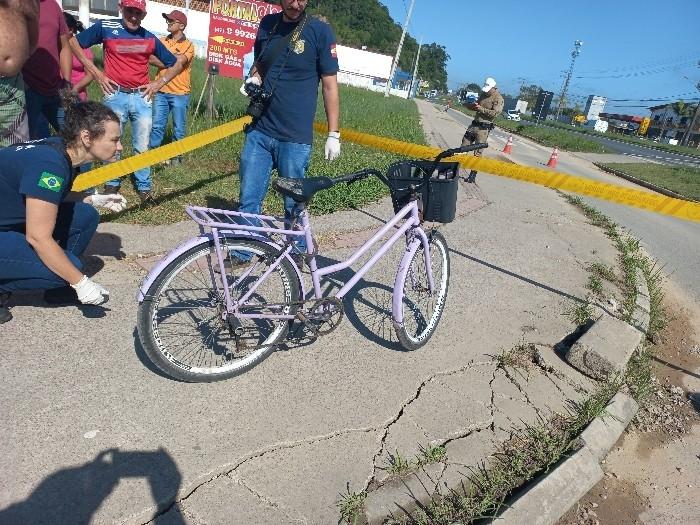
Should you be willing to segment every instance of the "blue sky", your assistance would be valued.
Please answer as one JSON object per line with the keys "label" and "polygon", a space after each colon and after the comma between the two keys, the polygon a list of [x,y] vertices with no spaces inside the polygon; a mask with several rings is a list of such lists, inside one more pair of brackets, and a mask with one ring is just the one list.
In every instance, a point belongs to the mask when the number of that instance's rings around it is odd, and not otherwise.
{"label": "blue sky", "polygon": [[[647,115],[647,107],[664,102],[648,102],[640,99],[697,100],[700,94],[695,87],[700,78],[700,0],[607,0],[572,1],[560,0],[469,2],[465,0],[416,0],[409,32],[415,39],[443,44],[451,58],[448,64],[448,84],[450,88],[471,81],[481,82],[486,76],[494,76],[503,92],[516,95],[522,79],[558,93],[563,83],[564,73],[569,67],[574,40],[582,40],[584,44],[576,63],[569,92],[584,102],[589,93],[631,101],[609,102],[606,109],[629,114]],[[411,0],[380,0],[399,24],[403,24]]]}

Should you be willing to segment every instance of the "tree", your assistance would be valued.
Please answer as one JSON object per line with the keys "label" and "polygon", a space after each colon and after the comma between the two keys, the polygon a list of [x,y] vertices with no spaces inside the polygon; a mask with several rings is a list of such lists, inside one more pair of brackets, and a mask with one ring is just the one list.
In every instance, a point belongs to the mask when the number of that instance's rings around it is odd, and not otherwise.
{"label": "tree", "polygon": [[[374,0],[321,0],[311,4],[308,9],[310,13],[324,16],[334,30],[339,44],[357,48],[366,47],[368,51],[394,56],[402,33],[402,26],[394,21],[389,14],[387,7]],[[418,76],[423,80],[427,80],[435,89],[447,90],[447,82],[446,63],[449,58],[444,47],[434,43],[424,45],[421,51]],[[403,71],[412,73],[418,50],[418,41],[407,33],[398,65]]]}
{"label": "tree", "polygon": [[481,85],[475,83],[471,83],[467,85],[466,88],[467,91],[479,93],[481,89]]}
{"label": "tree", "polygon": [[529,107],[534,107],[539,93],[542,88],[538,85],[532,84],[528,86],[522,85],[520,89],[519,95],[519,99],[527,102]]}

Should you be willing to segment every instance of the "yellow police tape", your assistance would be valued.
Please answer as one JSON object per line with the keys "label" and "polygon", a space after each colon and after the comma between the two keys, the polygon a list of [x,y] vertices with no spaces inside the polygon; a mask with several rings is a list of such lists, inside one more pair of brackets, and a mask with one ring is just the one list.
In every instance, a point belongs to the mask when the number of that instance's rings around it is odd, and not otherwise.
{"label": "yellow police tape", "polygon": [[137,170],[148,167],[168,159],[194,150],[242,131],[245,125],[251,121],[251,117],[243,117],[185,138],[131,157],[111,163],[90,171],[77,177],[72,187],[72,191],[81,191],[96,186],[112,179],[122,177]]}
{"label": "yellow police tape", "polygon": [[[550,170],[529,167],[471,155],[462,155],[449,159],[458,162],[462,167],[544,186],[613,202],[687,220],[700,221],[700,203],[669,197],[663,195],[591,180]],[[359,133],[351,130],[340,130],[344,140],[407,156],[423,158],[434,158],[441,150],[437,148],[412,144],[396,140]],[[327,127],[320,123],[315,123],[315,129],[319,132],[325,132]]]}
{"label": "yellow police tape", "polygon": [[[463,167],[544,186],[609,201],[687,220],[700,221],[700,204],[631,188],[626,188],[549,170],[527,167],[511,163],[467,155],[451,158]],[[134,171],[199,148],[239,132],[251,121],[250,117],[243,117],[172,143],[101,167],[79,176],[74,182],[72,190],[79,191],[96,186],[111,179],[122,177]],[[348,129],[340,129],[343,140],[414,158],[434,158],[441,150],[437,148],[403,142],[398,140],[366,134]],[[317,132],[324,133],[328,130],[326,125],[318,122],[313,125]]]}

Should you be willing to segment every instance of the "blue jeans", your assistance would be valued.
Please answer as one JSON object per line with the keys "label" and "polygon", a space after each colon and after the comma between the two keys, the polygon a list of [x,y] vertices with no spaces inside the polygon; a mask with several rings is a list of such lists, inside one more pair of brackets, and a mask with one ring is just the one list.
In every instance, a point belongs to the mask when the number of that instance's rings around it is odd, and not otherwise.
{"label": "blue jeans", "polygon": [[[66,282],[48,268],[27,241],[24,233],[13,231],[0,231],[0,292],[9,292],[17,290],[43,290],[67,286]],[[80,202],[74,203],[62,203],[59,207],[57,219],[53,237],[64,250],[66,255],[78,269],[82,269],[82,264],[78,257],[85,251],[97,228],[99,221],[99,214],[91,205]]]}
{"label": "blue jeans", "polygon": [[31,140],[47,138],[51,135],[49,125],[57,132],[62,128],[64,120],[64,112],[58,95],[52,96],[45,96],[38,93],[27,87],[25,90],[26,106],[30,137]]}
{"label": "blue jeans", "polygon": [[[247,133],[240,160],[240,178],[239,211],[250,213],[260,214],[262,210],[262,203],[269,187],[272,170],[276,169],[280,177],[295,178],[304,178],[311,157],[311,145],[302,143],[282,142],[256,130],[252,130]],[[285,221],[288,227],[292,219],[297,215],[296,204],[293,199],[285,197]],[[297,245],[300,250],[305,250],[305,241],[301,238],[297,238]]]}
{"label": "blue jeans", "polygon": [[150,138],[150,149],[161,146],[167,125],[168,117],[172,111],[173,128],[175,140],[180,140],[186,136],[186,118],[190,95],[177,95],[159,92],[155,95],[153,103],[153,123]]}
{"label": "blue jeans", "polygon": [[[127,121],[131,121],[132,143],[134,152],[138,154],[148,150],[149,141],[152,123],[152,102],[148,101],[138,93],[129,94],[118,91],[104,97],[103,103],[111,109],[119,116],[122,134]],[[149,167],[134,172],[137,191],[150,191],[152,186],[151,176]],[[121,183],[120,179],[114,179],[107,182],[107,185],[119,187]]]}

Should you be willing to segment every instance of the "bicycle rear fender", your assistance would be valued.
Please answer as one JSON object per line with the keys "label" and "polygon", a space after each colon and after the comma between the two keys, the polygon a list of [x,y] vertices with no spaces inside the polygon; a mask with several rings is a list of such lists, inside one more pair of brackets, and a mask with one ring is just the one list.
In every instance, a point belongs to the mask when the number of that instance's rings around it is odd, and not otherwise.
{"label": "bicycle rear fender", "polygon": [[397,270],[392,297],[392,318],[394,326],[399,329],[403,327],[403,310],[402,306],[403,292],[400,287],[406,277],[412,258],[419,247],[423,242],[427,251],[429,242],[426,233],[420,228],[416,228],[417,235],[407,246]]}
{"label": "bicycle rear fender", "polygon": [[[138,303],[142,303],[145,298],[148,291],[159,274],[163,272],[175,259],[183,253],[201,244],[208,243],[213,240],[213,235],[209,232],[184,241],[169,253],[151,269],[141,284],[137,296]],[[273,242],[269,238],[254,232],[240,231],[220,232],[220,235],[228,239],[239,238],[250,238],[264,243],[277,250],[281,250],[281,246]],[[287,256],[297,275],[301,290],[302,297],[306,297],[306,291],[300,270],[288,254]]]}

